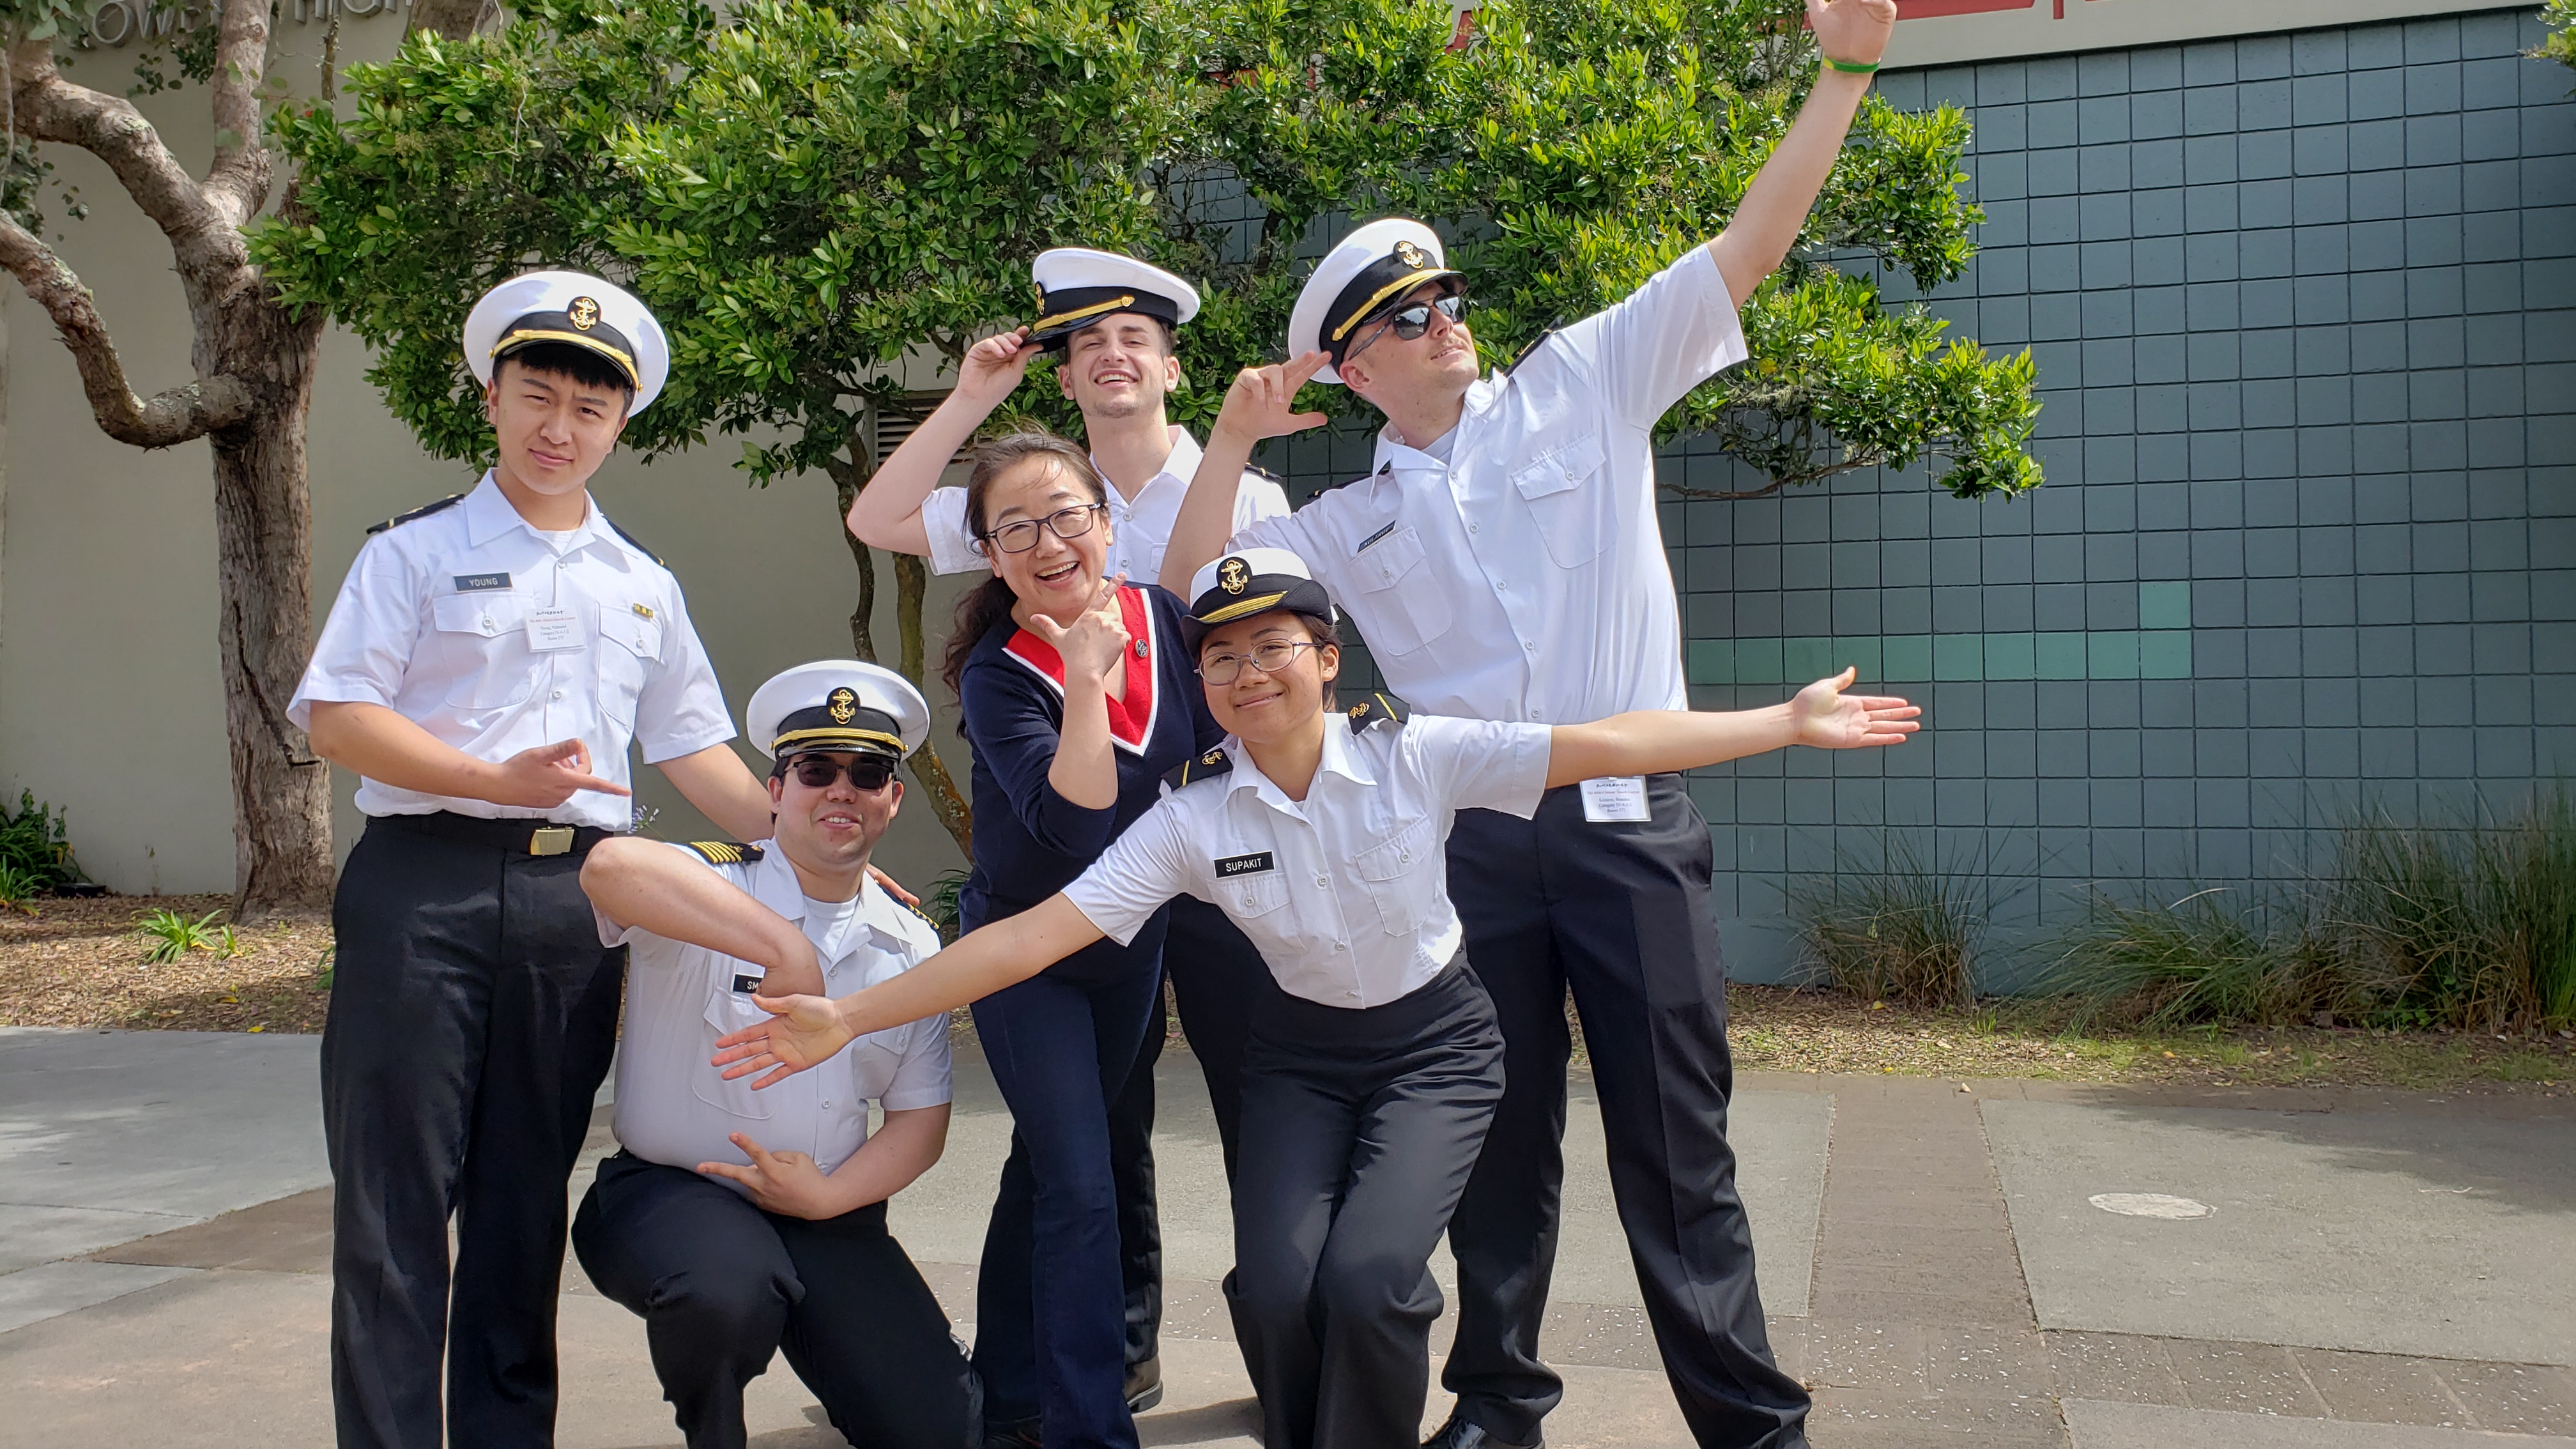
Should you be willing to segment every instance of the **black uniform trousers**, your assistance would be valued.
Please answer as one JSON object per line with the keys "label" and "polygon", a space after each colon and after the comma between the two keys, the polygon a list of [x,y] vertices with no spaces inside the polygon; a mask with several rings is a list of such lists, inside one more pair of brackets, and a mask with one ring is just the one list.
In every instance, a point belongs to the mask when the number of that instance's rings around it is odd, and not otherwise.
{"label": "black uniform trousers", "polygon": [[[1183,895],[1172,902],[1163,960],[1182,1029],[1204,1076],[1218,1130],[1228,1186],[1236,1179],[1242,1105],[1241,1062],[1254,1004],[1271,979],[1257,949],[1216,905]],[[1111,1111],[1110,1130],[1119,1219],[1122,1281],[1126,1299],[1126,1362],[1131,1370],[1158,1358],[1162,1295],[1160,1244],[1151,1140],[1156,1108],[1154,1074],[1168,1034],[1168,1023],[1158,1003],[1134,1069]]]}
{"label": "black uniform trousers", "polygon": [[813,1220],[768,1213],[729,1187],[691,1170],[652,1163],[622,1152],[603,1161],[574,1221],[571,1237],[581,1265],[601,1293],[644,1318],[651,1360],[690,1449],[743,1449],[743,1390],[779,1352],[821,1403],[835,1429],[857,1449],[981,1449],[981,1389],[935,1297],[887,1226],[883,1201],[829,1219]]}
{"label": "black uniform trousers", "polygon": [[1364,1009],[1333,1008],[1269,987],[1244,1061],[1244,1127],[1259,1147],[1243,1162],[1236,1200],[1236,1270],[1226,1283],[1231,1313],[1260,1404],[1268,1449],[1415,1449],[1429,1380],[1428,1337],[1444,1303],[1428,1261],[1465,1188],[1503,1087],[1503,1049],[1492,1002],[1472,971],[1455,961],[1436,978],[1396,1001]]}
{"label": "black uniform trousers", "polygon": [[[535,858],[524,853],[533,822],[485,822],[443,815],[372,819],[342,872],[334,908],[337,960],[321,1059],[325,1134],[334,1181],[332,1380],[338,1442],[345,1449],[434,1449],[443,1442],[439,1382],[445,1361],[447,1440],[481,1449],[551,1445],[556,1411],[556,1306],[566,1234],[566,1187],[614,1048],[625,951],[604,949],[578,877],[591,830],[572,853]],[[459,1240],[451,1274],[448,1226],[453,1215]]]}
{"label": "black uniform trousers", "polygon": [[1563,1008],[1569,986],[1585,1033],[1604,1123],[1612,1185],[1666,1373],[1696,1442],[1704,1449],[1801,1446],[1809,1395],[1774,1363],[1758,1294],[1751,1242],[1725,1129],[1733,1073],[1725,1036],[1725,980],[1712,915],[1712,848],[1706,824],[1676,774],[1648,777],[1649,822],[1587,822],[1578,786],[1551,789],[1530,821],[1487,810],[1459,811],[1448,845],[1449,889],[1466,931],[1466,955],[1495,1001],[1505,1046],[1507,1089],[1449,1234],[1459,1273],[1460,1319],[1442,1383],[1460,1398],[1456,1413],[1508,1443],[1537,1443],[1541,1418],[1561,1399],[1562,1382],[1537,1356],[1559,1220],[1569,1038]]}

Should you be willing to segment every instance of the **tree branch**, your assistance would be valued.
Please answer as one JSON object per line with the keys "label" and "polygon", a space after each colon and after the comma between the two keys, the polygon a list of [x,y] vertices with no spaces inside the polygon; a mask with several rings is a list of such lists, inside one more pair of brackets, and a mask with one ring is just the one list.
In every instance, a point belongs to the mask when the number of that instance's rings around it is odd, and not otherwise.
{"label": "tree branch", "polygon": [[[218,269],[245,265],[248,254],[240,232],[202,191],[145,118],[127,100],[64,81],[57,72],[49,41],[26,41],[11,49],[14,112],[20,132],[34,139],[71,144],[91,153],[107,165],[136,204],[171,240],[183,284],[214,276]],[[228,8],[248,12],[259,7],[246,4]]]}
{"label": "tree branch", "polygon": [[126,381],[121,361],[88,289],[62,260],[14,219],[0,213],[0,264],[18,279],[29,297],[52,318],[75,362],[98,425],[112,439],[147,448],[165,447],[188,441],[248,418],[253,404],[249,391],[236,379],[224,375],[164,391],[147,401],[137,397]]}
{"label": "tree branch", "polygon": [[411,10],[409,29],[430,32],[445,40],[453,41],[462,40],[472,35],[498,13],[497,0],[415,0]]}
{"label": "tree branch", "polygon": [[256,214],[266,198],[271,182],[273,160],[262,138],[263,119],[257,90],[263,80],[270,39],[269,5],[252,2],[222,6],[211,87],[216,151],[202,192],[236,230]]}

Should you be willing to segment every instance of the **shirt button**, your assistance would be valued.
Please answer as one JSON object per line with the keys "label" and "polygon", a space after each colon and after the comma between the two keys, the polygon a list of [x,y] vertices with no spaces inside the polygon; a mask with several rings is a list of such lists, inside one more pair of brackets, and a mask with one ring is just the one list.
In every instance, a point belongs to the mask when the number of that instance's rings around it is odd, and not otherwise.
{"label": "shirt button", "polygon": [[1468,526],[1468,530],[1471,534],[1480,532],[1479,525],[1471,521]]}
{"label": "shirt button", "polygon": [[1330,883],[1329,877],[1320,875],[1315,878],[1316,885],[1320,888],[1329,888]]}
{"label": "shirt button", "polygon": [[1525,652],[1535,653],[1535,647],[1534,642],[1525,642],[1524,645]]}
{"label": "shirt button", "polygon": [[1346,949],[1344,944],[1340,943],[1335,943],[1332,948],[1335,953],[1341,953]]}
{"label": "shirt button", "polygon": [[554,690],[551,696],[552,700],[561,701],[564,697],[564,691],[560,690]]}
{"label": "shirt button", "polygon": [[490,617],[486,616],[481,619],[480,624],[481,628],[487,631],[491,631],[495,627],[493,621]]}

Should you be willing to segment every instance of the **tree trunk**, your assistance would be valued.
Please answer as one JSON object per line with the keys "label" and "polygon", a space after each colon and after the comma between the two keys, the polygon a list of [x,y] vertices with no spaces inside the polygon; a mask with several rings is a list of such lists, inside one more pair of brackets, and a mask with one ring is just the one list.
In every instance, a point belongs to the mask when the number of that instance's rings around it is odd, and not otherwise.
{"label": "tree trunk", "polygon": [[257,405],[249,420],[211,435],[219,552],[220,650],[233,793],[236,879],[232,917],[246,923],[285,907],[328,908],[334,889],[330,772],[284,713],[309,657],[313,632],[309,572],[311,517],[306,434],[321,328],[319,311],[299,322],[274,305],[255,274],[202,310],[197,320],[200,375],[231,375],[250,388]]}
{"label": "tree trunk", "polygon": [[[927,574],[927,560],[910,554],[896,554],[898,629],[902,652],[899,671],[927,696],[923,611]],[[914,773],[930,798],[931,807],[971,861],[972,811],[930,740],[910,760]]]}

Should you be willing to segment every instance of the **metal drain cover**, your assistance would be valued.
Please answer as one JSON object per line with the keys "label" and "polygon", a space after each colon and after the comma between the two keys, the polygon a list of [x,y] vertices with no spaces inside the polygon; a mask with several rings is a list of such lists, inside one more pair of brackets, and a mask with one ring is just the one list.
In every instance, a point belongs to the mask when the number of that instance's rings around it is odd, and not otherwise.
{"label": "metal drain cover", "polygon": [[2172,1220],[2196,1219],[2214,1215],[2214,1208],[2202,1202],[2182,1197],[2156,1193],[2103,1193],[2091,1196],[2088,1201],[2096,1208],[2119,1215]]}

